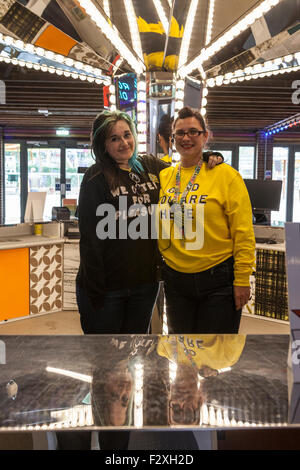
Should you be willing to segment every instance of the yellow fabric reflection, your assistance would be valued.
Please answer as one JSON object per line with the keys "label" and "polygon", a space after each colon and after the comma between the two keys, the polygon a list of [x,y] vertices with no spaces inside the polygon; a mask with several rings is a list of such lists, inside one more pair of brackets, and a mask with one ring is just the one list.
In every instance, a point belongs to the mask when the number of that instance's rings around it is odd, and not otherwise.
{"label": "yellow fabric reflection", "polygon": [[[148,70],[151,66],[162,67],[164,53],[161,51],[162,52],[157,52],[148,54],[144,53],[144,62]],[[178,61],[178,56],[176,55],[170,55],[165,57],[165,67],[170,70],[174,70],[177,69]]]}
{"label": "yellow fabric reflection", "polygon": [[[161,22],[155,23],[147,23],[141,16],[137,17],[137,21],[139,30],[139,32],[144,33],[150,32],[153,33],[161,34],[165,34],[165,32]],[[181,29],[176,19],[173,16],[171,22],[171,27],[169,33],[169,37],[182,38],[183,36],[184,28],[182,24]]]}
{"label": "yellow fabric reflection", "polygon": [[191,361],[199,370],[206,366],[212,369],[217,370],[231,366],[238,361],[245,345],[246,335],[184,335],[182,336],[162,336],[159,341],[157,350],[158,354],[178,364],[187,364],[192,365]]}

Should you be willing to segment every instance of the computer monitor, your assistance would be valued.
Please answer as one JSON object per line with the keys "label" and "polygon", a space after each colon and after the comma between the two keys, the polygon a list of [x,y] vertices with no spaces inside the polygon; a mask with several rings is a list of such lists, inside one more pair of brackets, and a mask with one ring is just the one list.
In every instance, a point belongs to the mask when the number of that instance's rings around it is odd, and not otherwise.
{"label": "computer monitor", "polygon": [[253,211],[260,210],[278,211],[280,206],[282,184],[282,180],[265,180],[261,181],[252,179],[244,179],[250,198]]}
{"label": "computer monitor", "polygon": [[39,222],[43,221],[43,216],[45,204],[46,197],[47,193],[45,192],[28,192],[28,193],[25,212],[24,218],[24,222]]}

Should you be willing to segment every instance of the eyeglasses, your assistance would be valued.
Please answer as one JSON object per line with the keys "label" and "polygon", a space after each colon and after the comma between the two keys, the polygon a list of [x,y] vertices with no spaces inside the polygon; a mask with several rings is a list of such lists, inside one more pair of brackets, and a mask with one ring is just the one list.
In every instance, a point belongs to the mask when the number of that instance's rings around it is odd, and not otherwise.
{"label": "eyeglasses", "polygon": [[205,134],[205,131],[201,130],[194,129],[190,129],[187,131],[179,130],[174,133],[173,136],[176,139],[183,139],[185,135],[186,135],[191,138],[200,136],[201,134]]}
{"label": "eyeglasses", "polygon": [[170,418],[172,423],[183,424],[192,424],[196,423],[197,419],[198,419],[197,410],[194,409],[193,406],[184,402],[181,407],[178,403],[179,402],[173,402],[172,399],[169,403],[169,408]]}

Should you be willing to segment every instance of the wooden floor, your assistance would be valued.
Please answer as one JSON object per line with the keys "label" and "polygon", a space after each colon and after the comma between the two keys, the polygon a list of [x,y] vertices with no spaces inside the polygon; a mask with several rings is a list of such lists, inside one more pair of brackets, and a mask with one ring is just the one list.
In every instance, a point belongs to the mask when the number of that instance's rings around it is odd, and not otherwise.
{"label": "wooden floor", "polygon": [[[62,311],[53,313],[45,314],[38,316],[31,316],[23,320],[9,321],[4,323],[0,323],[0,335],[18,335],[22,334],[27,335],[35,334],[38,335],[72,335],[83,334],[81,329],[79,315],[77,311]],[[285,323],[246,316],[242,316],[239,333],[244,334],[289,334],[290,328],[289,323]],[[153,333],[159,334],[159,322],[154,322],[154,326]]]}

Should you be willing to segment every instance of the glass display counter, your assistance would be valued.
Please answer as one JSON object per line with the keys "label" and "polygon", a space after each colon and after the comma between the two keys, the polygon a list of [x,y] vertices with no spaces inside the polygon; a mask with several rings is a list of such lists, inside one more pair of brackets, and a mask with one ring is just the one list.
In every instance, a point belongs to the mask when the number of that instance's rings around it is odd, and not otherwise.
{"label": "glass display counter", "polygon": [[300,427],[299,404],[299,384],[293,382],[293,371],[287,364],[300,358],[296,350],[289,359],[290,336],[286,335],[205,335],[163,336],[159,335],[137,336],[0,336],[0,432],[99,431],[114,430],[141,431],[191,431],[196,432],[238,429],[276,429]]}

